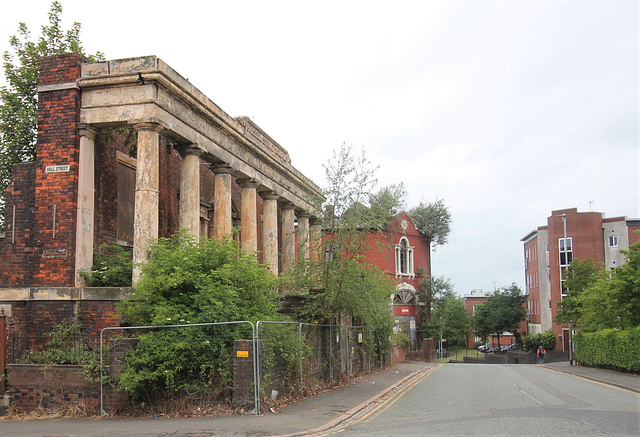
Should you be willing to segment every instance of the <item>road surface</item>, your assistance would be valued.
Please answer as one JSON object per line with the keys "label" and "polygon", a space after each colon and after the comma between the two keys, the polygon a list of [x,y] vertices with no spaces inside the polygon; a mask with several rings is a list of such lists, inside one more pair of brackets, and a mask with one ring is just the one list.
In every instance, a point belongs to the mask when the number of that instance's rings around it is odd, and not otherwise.
{"label": "road surface", "polygon": [[453,435],[542,436],[640,436],[640,394],[531,365],[461,364],[446,364],[430,370],[336,428],[317,435],[364,436],[449,436]]}

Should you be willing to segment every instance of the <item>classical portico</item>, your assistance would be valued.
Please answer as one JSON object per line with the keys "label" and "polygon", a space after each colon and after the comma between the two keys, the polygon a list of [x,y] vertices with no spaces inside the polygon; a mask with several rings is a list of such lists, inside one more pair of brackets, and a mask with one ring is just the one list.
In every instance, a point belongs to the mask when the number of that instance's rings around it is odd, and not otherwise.
{"label": "classical portico", "polygon": [[[310,200],[322,197],[319,188],[292,166],[288,153],[252,121],[245,117],[232,118],[190,83],[157,57],[147,57],[82,64],[81,78],[74,83],[82,92],[80,120],[84,128],[81,143],[89,151],[92,145],[91,131],[104,127],[133,126],[137,133],[137,152],[133,248],[135,265],[145,261],[151,242],[158,237],[159,191],[159,140],[161,136],[169,140],[180,154],[179,226],[198,239],[202,231],[201,218],[202,199],[213,199],[213,218],[212,235],[218,238],[228,237],[233,231],[232,191],[234,179],[241,189],[240,214],[240,239],[242,250],[252,253],[260,250],[262,261],[277,275],[279,271],[278,247],[281,246],[282,270],[287,271],[295,261],[297,240],[299,250],[309,257],[309,243],[313,235],[310,224],[318,214]],[[212,193],[201,192],[200,177],[206,162],[214,180]],[[85,191],[90,191],[95,176],[89,169],[80,176]],[[93,228],[92,224],[78,229],[78,242],[88,241]],[[91,212],[79,206],[79,215],[86,221],[91,222]],[[134,270],[134,282],[138,281],[140,272],[137,266]],[[86,169],[91,167],[90,152],[86,157]],[[261,219],[261,238],[259,242],[258,223]],[[282,235],[278,235],[278,216]],[[298,222],[297,235],[295,230],[296,215]],[[83,259],[84,268],[90,261]],[[259,216],[258,203],[262,209]]]}

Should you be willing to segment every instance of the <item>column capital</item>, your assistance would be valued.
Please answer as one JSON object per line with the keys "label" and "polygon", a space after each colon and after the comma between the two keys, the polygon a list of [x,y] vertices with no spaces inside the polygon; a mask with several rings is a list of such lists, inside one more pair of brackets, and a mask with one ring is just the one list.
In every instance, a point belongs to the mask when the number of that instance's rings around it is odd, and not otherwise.
{"label": "column capital", "polygon": [[203,152],[196,144],[190,144],[186,145],[181,145],[174,148],[178,151],[182,158],[184,158],[187,156],[194,156],[194,155],[199,157],[202,156]]}
{"label": "column capital", "polygon": [[242,179],[237,179],[236,182],[241,188],[256,188],[260,185],[255,179],[249,178],[246,178]]}
{"label": "column capital", "polygon": [[144,131],[153,131],[158,133],[162,131],[164,127],[158,123],[149,121],[150,122],[138,122],[132,125],[137,132]]}
{"label": "column capital", "polygon": [[297,212],[295,214],[297,218],[310,218],[311,216],[308,212],[304,211],[295,211]]}
{"label": "column capital", "polygon": [[212,172],[215,174],[231,174],[235,171],[234,170],[230,165],[225,163],[220,163],[222,164],[213,164],[211,167]]}
{"label": "column capital", "polygon": [[294,204],[291,202],[285,202],[280,205],[280,206],[282,210],[295,210],[296,208],[295,204]]}
{"label": "column capital", "polygon": [[259,192],[259,194],[263,200],[276,200],[276,201],[281,198],[280,197],[275,191],[267,191],[263,192]]}
{"label": "column capital", "polygon": [[97,133],[97,129],[91,125],[83,123],[79,123],[78,126],[78,132],[81,137],[85,137],[92,141],[95,140]]}

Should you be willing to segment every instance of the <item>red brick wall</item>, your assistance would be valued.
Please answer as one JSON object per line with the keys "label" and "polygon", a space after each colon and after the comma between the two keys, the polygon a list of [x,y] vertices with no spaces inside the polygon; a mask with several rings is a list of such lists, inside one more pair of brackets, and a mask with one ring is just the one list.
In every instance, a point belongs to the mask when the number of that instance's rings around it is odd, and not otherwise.
{"label": "red brick wall", "polygon": [[[74,286],[75,238],[77,207],[77,194],[79,139],[77,129],[79,119],[80,93],[78,89],[72,88],[63,90],[40,92],[38,98],[38,147],[35,169],[35,212],[34,235],[36,249],[31,286]],[[59,56],[42,58],[40,70],[40,85],[49,85],[73,82],[79,77],[82,58],[78,53]],[[71,170],[61,173],[45,173],[45,166],[69,164]],[[54,232],[54,208],[55,210],[55,235]]]}
{"label": "red brick wall", "polygon": [[84,327],[88,330],[87,334],[91,338],[93,342],[99,342],[100,334],[101,330],[107,327],[120,326],[120,320],[117,316],[116,306],[117,302],[115,301],[90,301],[86,300],[81,302],[80,309],[81,320]]}
{"label": "red brick wall", "polygon": [[93,344],[98,344],[100,332],[103,328],[111,326],[119,326],[120,321],[117,317],[116,306],[117,301],[111,300],[99,301],[85,300],[81,301],[71,300],[27,300],[29,301],[0,302],[4,304],[11,303],[11,315],[9,329],[9,362],[17,362],[26,351],[33,349],[40,349],[49,339],[46,335],[58,324],[65,320],[79,320],[88,331],[87,333]]}
{"label": "red brick wall", "polygon": [[8,366],[9,388],[7,393],[11,398],[11,406],[18,412],[30,412],[38,409],[55,410],[72,407],[92,415],[99,414],[100,396],[100,383],[89,383],[84,379],[81,366],[53,366],[41,367],[37,365],[18,365],[14,364]]}
{"label": "red brick wall", "polygon": [[640,226],[630,226],[628,227],[629,239],[629,246],[639,241],[640,241],[640,230]]}
{"label": "red brick wall", "polygon": [[159,198],[159,237],[169,237],[175,233],[179,227],[179,199],[178,195],[180,186],[181,162],[181,158],[178,152],[174,148],[171,142],[164,137],[160,137],[159,172],[160,177]]}
{"label": "red brick wall", "polygon": [[[367,256],[368,260],[380,268],[391,278],[397,283],[405,282],[411,285],[418,291],[420,282],[431,275],[430,252],[430,244],[419,234],[412,221],[407,214],[403,212],[385,229],[381,232],[370,232],[368,236],[368,244],[370,252]],[[407,237],[410,245],[414,247],[414,271],[418,271],[419,267],[425,271],[421,276],[417,274],[412,278],[408,276],[395,277],[395,245],[399,243],[402,236]],[[407,229],[403,229],[400,225],[401,220],[406,220],[408,224]]]}
{"label": "red brick wall", "polygon": [[117,177],[117,161],[116,154],[117,146],[125,141],[123,136],[110,128],[109,130],[100,130],[96,136],[95,143],[95,179],[94,246],[97,250],[102,244],[115,242],[117,238],[117,190],[118,186]]}
{"label": "red brick wall", "polygon": [[[2,255],[2,261],[0,265],[0,287],[23,286],[31,283],[33,271],[33,257],[34,245],[33,238],[35,210],[34,188],[35,178],[35,164],[31,162],[14,165],[13,172],[14,183],[5,191],[6,209],[6,235],[4,239],[0,239],[0,251]],[[12,214],[15,205],[15,218]]]}
{"label": "red brick wall", "polygon": [[[72,286],[74,281],[74,263],[78,153],[77,125],[79,118],[80,90],[73,88],[63,90],[40,92],[38,98],[38,131],[36,163],[17,164],[14,168],[13,176],[14,182],[7,192],[7,236],[0,244],[3,255],[1,271],[0,286],[6,287],[23,286]],[[77,54],[41,58],[40,73],[40,86],[73,83],[79,77],[82,57]],[[62,173],[44,173],[47,165],[70,165],[70,171]],[[14,204],[16,208],[16,228],[11,228]],[[55,204],[55,238],[53,233]],[[15,235],[15,243],[11,242]]]}

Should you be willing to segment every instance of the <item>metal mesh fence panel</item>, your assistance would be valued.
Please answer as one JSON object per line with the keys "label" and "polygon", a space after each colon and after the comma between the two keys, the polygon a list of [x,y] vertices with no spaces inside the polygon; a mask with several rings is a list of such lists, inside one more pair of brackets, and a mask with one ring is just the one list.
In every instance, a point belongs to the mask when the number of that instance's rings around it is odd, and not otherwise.
{"label": "metal mesh fence panel", "polygon": [[[203,415],[215,413],[217,409],[224,411],[233,408],[236,377],[246,380],[247,375],[235,375],[234,370],[241,370],[253,377],[254,384],[241,384],[244,390],[251,390],[252,400],[250,408],[255,411],[255,366],[253,346],[254,328],[250,322],[225,322],[204,324],[105,328],[101,333],[101,410],[104,414],[123,405],[122,392],[135,399],[151,404],[161,414]],[[234,342],[249,339],[250,350],[243,346],[240,352],[234,351]],[[239,361],[250,359],[249,366],[238,365]],[[114,393],[117,386],[120,397]]]}
{"label": "metal mesh fence panel", "polygon": [[299,323],[293,322],[259,321],[256,325],[256,348],[258,359],[257,379],[259,392],[258,401],[258,412],[263,403],[269,404],[270,400],[274,400],[279,396],[292,396],[300,392],[299,370],[302,345],[299,339]]}

